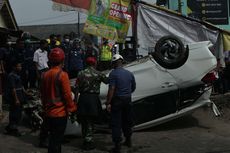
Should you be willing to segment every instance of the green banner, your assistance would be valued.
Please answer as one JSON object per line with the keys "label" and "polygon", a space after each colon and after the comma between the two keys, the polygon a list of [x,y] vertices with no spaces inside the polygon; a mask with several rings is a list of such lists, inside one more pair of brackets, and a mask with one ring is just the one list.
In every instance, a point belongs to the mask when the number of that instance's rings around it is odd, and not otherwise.
{"label": "green banner", "polygon": [[128,31],[131,19],[131,15],[130,2],[132,0],[95,0],[91,2],[91,6],[89,12],[88,17],[83,30],[86,33],[98,36],[111,40],[113,40],[117,42],[124,42]]}

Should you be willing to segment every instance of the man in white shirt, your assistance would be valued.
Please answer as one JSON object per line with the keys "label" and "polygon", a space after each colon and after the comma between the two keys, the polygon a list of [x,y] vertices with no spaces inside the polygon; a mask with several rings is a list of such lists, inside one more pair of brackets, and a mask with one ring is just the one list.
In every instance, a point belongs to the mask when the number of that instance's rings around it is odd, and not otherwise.
{"label": "man in white shirt", "polygon": [[[48,53],[46,49],[48,45],[48,42],[45,40],[41,40],[40,43],[40,48],[36,50],[34,54],[33,61],[35,62],[37,70],[38,83],[38,87],[40,87],[41,75],[44,72],[48,70]],[[47,119],[44,115],[43,117],[42,115],[43,121],[41,129],[39,138],[40,140],[39,146],[42,147],[47,147],[48,145],[46,140],[47,140],[49,134],[48,132],[48,128]]]}
{"label": "man in white shirt", "polygon": [[37,70],[38,77],[40,78],[42,72],[46,72],[44,71],[48,70],[48,52],[44,49],[47,47],[48,43],[46,40],[41,40],[40,43],[40,48],[36,50],[34,54],[33,61],[35,62]]}

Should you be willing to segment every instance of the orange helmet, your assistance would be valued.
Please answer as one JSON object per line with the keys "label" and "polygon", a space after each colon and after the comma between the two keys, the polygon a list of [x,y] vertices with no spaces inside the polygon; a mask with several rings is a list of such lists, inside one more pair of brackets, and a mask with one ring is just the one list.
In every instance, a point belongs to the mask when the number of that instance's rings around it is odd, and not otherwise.
{"label": "orange helmet", "polygon": [[49,54],[49,58],[50,62],[59,63],[63,62],[65,58],[65,56],[64,51],[60,48],[54,48],[54,50],[53,48]]}
{"label": "orange helmet", "polygon": [[95,65],[96,63],[96,58],[94,57],[89,57],[86,59],[86,63],[89,65]]}

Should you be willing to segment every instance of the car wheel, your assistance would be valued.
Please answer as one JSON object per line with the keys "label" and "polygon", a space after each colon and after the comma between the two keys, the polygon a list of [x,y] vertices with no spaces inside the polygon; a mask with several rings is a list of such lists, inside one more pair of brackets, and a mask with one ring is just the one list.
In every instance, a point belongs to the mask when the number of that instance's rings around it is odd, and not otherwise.
{"label": "car wheel", "polygon": [[170,36],[165,36],[159,39],[156,44],[155,49],[155,50],[152,54],[153,57],[158,64],[165,68],[170,69],[175,69],[183,65],[186,61],[188,57],[188,47],[185,48],[183,44],[180,39],[175,36],[169,35]]}

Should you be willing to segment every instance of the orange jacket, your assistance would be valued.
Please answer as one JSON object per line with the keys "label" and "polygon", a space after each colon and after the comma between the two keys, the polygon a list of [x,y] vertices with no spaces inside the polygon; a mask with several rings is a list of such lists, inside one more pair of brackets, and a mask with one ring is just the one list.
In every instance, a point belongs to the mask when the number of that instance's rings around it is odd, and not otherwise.
{"label": "orange jacket", "polygon": [[60,67],[57,66],[52,68],[46,72],[42,75],[41,86],[41,97],[44,109],[46,116],[53,117],[62,117],[67,116],[69,112],[73,112],[76,111],[76,105],[72,99],[71,97],[71,93],[70,82],[68,76],[66,72],[62,71]]}

